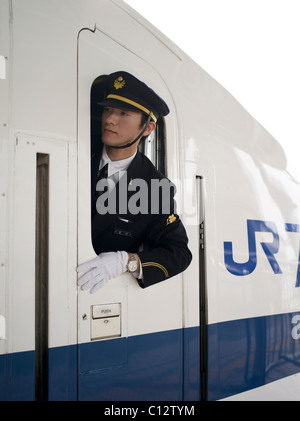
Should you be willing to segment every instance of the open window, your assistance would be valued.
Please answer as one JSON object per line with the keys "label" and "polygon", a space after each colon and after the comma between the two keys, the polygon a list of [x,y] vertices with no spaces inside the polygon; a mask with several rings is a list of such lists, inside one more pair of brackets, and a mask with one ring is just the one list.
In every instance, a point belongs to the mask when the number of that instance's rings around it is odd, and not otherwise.
{"label": "open window", "polygon": [[[146,155],[156,167],[161,172],[166,176],[165,149],[165,127],[163,118],[159,118],[156,124],[156,129],[147,137],[143,137],[139,145],[140,152]],[[105,96],[104,87],[104,83],[106,79],[106,75],[98,76],[93,83],[91,89],[91,158],[99,154],[100,153],[101,131],[101,115],[102,109],[98,102],[102,100]]]}
{"label": "open window", "polygon": [[165,137],[164,122],[162,118],[159,118],[156,124],[156,129],[147,137],[143,137],[139,145],[139,149],[142,153],[148,157],[160,172],[166,175],[165,154]]}

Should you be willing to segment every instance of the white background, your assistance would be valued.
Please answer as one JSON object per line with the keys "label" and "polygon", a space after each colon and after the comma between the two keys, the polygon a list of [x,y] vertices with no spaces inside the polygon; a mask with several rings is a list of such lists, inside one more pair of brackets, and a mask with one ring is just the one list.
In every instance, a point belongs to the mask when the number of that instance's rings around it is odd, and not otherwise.
{"label": "white background", "polygon": [[288,158],[288,170],[300,181],[300,48],[300,0],[148,0],[124,0],[165,34],[231,93],[282,145]]}

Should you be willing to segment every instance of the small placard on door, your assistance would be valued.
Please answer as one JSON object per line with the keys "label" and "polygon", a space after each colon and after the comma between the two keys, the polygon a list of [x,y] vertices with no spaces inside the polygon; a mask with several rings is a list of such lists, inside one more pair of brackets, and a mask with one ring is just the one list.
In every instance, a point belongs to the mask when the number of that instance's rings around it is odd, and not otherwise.
{"label": "small placard on door", "polygon": [[100,305],[92,306],[91,332],[91,340],[95,340],[111,338],[121,336],[121,303],[116,304]]}

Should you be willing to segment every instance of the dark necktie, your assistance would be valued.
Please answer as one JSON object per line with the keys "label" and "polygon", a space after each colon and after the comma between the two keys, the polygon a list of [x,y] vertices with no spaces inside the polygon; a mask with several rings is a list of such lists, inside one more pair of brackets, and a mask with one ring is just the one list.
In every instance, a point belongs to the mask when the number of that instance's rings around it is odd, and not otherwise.
{"label": "dark necktie", "polygon": [[95,183],[98,183],[98,181],[104,178],[107,178],[108,174],[108,163],[102,167],[98,172],[97,178],[97,182]]}
{"label": "dark necktie", "polygon": [[[99,181],[105,178],[107,178],[108,174],[108,163],[102,167],[98,172],[96,183],[96,187]],[[93,214],[95,214],[96,210],[96,202],[98,198],[103,192],[98,191],[95,189],[94,203],[93,210]]]}

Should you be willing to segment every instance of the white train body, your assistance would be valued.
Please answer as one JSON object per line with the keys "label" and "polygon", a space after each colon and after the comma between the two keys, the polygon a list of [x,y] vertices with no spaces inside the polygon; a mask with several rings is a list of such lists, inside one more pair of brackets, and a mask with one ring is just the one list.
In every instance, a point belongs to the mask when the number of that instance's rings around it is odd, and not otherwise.
{"label": "white train body", "polygon": [[[0,0],[0,345],[0,400],[143,400],[300,399],[300,297],[299,239],[300,231],[300,186],[286,171],[285,155],[276,140],[222,87],[163,35],[120,0]],[[167,174],[177,185],[177,205],[188,234],[193,261],[184,273],[147,289],[141,289],[129,273],[113,279],[94,296],[77,288],[77,265],[95,256],[90,237],[90,187],[91,90],[95,79],[117,70],[129,71],[155,89],[167,102],[171,112],[164,122],[165,168]],[[49,208],[46,220],[41,214],[44,200]],[[46,288],[38,275],[46,268]],[[44,252],[37,251],[38,237],[44,246]],[[39,183],[48,188],[48,195],[38,188]],[[39,303],[38,291],[40,287],[44,305]]]}

